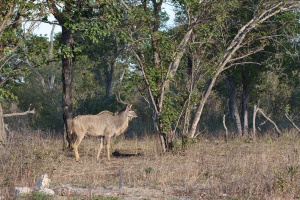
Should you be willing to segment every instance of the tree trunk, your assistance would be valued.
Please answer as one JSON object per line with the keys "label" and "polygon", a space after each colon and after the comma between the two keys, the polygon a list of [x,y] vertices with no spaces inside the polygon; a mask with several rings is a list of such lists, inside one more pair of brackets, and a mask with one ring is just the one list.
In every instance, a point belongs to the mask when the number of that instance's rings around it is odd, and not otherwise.
{"label": "tree trunk", "polygon": [[4,120],[2,106],[0,102],[0,146],[6,143],[7,141],[7,135],[4,124]]}
{"label": "tree trunk", "polygon": [[63,49],[62,62],[62,83],[63,87],[62,106],[63,113],[64,129],[64,135],[63,144],[64,148],[67,147],[71,148],[71,139],[69,134],[72,120],[72,90],[73,74],[74,52],[74,44],[73,33],[66,27],[70,21],[70,20],[74,20],[74,15],[71,8],[72,5],[69,3],[66,4],[62,11],[56,7],[56,1],[46,0],[49,7],[49,10],[54,16],[57,20],[62,28],[62,37],[60,43]]}
{"label": "tree trunk", "polygon": [[73,70],[74,55],[73,54],[73,45],[74,41],[73,39],[73,35],[70,30],[69,30],[63,26],[62,27],[62,39],[61,43],[66,46],[65,47],[69,48],[71,53],[72,53],[72,57],[70,56],[62,56],[62,73],[63,95],[62,101],[63,113],[63,117],[65,129],[64,134],[64,147],[72,148],[71,147],[70,129],[73,116],[72,115],[72,107],[73,103],[72,94]]}
{"label": "tree trunk", "polygon": [[255,103],[254,107],[253,116],[253,130],[252,132],[253,140],[257,139],[256,138],[256,116],[258,109],[257,105]]}
{"label": "tree trunk", "polygon": [[244,69],[243,72],[243,76],[242,74],[243,80],[243,87],[242,104],[242,108],[243,126],[243,135],[248,134],[248,126],[249,128],[248,119],[248,112],[249,94],[249,86],[248,79],[247,75],[248,69]]}
{"label": "tree trunk", "polygon": [[[202,113],[204,107],[207,100],[210,95],[218,77],[223,70],[223,69],[222,65],[217,71],[215,75],[213,77],[209,82],[207,89],[204,91],[201,99],[197,109],[193,120],[191,126],[190,130],[188,134],[189,137],[194,138],[196,134],[197,126],[200,120]],[[223,66],[225,66],[224,64]]]}
{"label": "tree trunk", "polygon": [[193,67],[194,63],[193,62],[192,56],[188,56],[188,59],[186,73],[188,77],[187,78],[188,80],[186,86],[186,90],[189,91],[189,96],[186,103],[187,103],[185,112],[184,116],[183,129],[183,134],[185,135],[187,134],[189,130],[189,126],[191,118],[191,109],[189,108],[190,106],[190,99],[193,88],[193,82],[194,78]]}
{"label": "tree trunk", "polygon": [[238,110],[238,109],[236,101],[236,89],[234,83],[234,78],[232,76],[228,76],[229,88],[230,95],[229,100],[229,107],[230,113],[234,120],[237,128],[238,133],[237,134],[238,136],[242,136],[242,127],[240,117]]}
{"label": "tree trunk", "polygon": [[228,141],[228,129],[226,125],[226,116],[224,113],[223,118],[223,125],[225,129],[225,133],[224,137],[226,144]]}
{"label": "tree trunk", "polygon": [[158,122],[159,120],[156,113],[155,112],[153,117],[154,121],[154,127],[156,131],[159,135],[159,137],[162,148],[163,153],[165,153],[167,150],[167,145],[165,136],[160,129],[160,127],[161,123]]}

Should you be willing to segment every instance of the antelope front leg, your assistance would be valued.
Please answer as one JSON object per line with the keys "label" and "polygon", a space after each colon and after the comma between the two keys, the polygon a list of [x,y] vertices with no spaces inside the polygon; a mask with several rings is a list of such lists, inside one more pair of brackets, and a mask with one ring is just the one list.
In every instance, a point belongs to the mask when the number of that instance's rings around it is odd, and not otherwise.
{"label": "antelope front leg", "polygon": [[74,144],[74,149],[76,161],[79,161],[79,158],[78,147],[81,142],[83,138],[84,137],[78,137],[78,135]]}
{"label": "antelope front leg", "polygon": [[79,161],[79,157],[78,148],[74,146],[75,157],[76,161]]}
{"label": "antelope front leg", "polygon": [[100,140],[100,146],[97,156],[96,160],[97,159],[98,162],[100,158],[100,154],[103,147],[103,137],[101,137]]}

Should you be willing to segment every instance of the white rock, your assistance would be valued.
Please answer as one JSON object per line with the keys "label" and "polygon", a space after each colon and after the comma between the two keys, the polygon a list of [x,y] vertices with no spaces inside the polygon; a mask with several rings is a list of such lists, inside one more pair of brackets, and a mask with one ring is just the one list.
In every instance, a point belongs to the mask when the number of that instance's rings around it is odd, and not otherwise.
{"label": "white rock", "polygon": [[32,192],[33,190],[31,188],[25,187],[15,187],[14,189],[14,193],[17,197],[17,195],[28,194]]}
{"label": "white rock", "polygon": [[43,188],[39,190],[38,191],[38,192],[43,193],[47,195],[49,195],[54,196],[55,194],[56,193],[52,190],[47,188]]}
{"label": "white rock", "polygon": [[47,174],[42,175],[37,181],[36,181],[34,189],[37,190],[41,190],[45,188],[49,187],[49,185],[51,180],[49,179]]}

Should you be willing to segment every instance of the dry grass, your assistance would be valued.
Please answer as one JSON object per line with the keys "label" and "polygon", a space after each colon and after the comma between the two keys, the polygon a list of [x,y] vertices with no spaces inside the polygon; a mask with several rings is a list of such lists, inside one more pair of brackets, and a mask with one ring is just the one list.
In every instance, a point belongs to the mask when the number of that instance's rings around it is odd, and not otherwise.
{"label": "dry grass", "polygon": [[[116,197],[120,199],[180,199],[184,197],[188,199],[295,199],[300,198],[299,178],[300,178],[299,165],[300,140],[299,136],[292,134],[287,134],[279,138],[267,136],[259,139],[255,142],[248,142],[247,138],[233,140],[226,143],[220,139],[204,139],[194,144],[185,152],[181,151],[160,155],[160,145],[156,138],[151,136],[133,139],[122,139],[117,143],[112,148],[132,152],[142,152],[141,156],[125,157],[113,157],[111,162],[106,161],[106,154],[102,153],[100,162],[96,162],[96,155],[100,142],[92,138],[85,138],[79,147],[80,161],[76,163],[74,153],[69,151],[62,151],[62,142],[60,136],[54,136],[50,133],[36,132],[32,133],[15,133],[6,147],[1,149],[1,155],[0,194],[7,199],[11,198],[11,188],[15,186],[27,186],[32,187],[39,176],[46,173],[50,176],[52,189],[58,188],[62,186],[70,186],[87,189],[90,193],[80,198],[73,195],[71,199],[91,199],[98,191],[98,195]],[[122,170],[123,188],[119,194],[119,170]]]}

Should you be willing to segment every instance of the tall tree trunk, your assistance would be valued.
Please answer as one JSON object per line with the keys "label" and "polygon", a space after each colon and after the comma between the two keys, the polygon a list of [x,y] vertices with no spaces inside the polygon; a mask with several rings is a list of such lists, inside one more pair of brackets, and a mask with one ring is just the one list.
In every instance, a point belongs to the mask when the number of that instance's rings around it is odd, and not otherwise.
{"label": "tall tree trunk", "polygon": [[74,41],[72,32],[66,27],[70,21],[70,20],[74,20],[74,16],[72,10],[72,6],[71,2],[66,3],[63,10],[59,10],[56,6],[56,1],[50,0],[46,0],[49,7],[49,10],[54,16],[57,20],[62,28],[62,37],[60,42],[64,49],[62,57],[62,83],[63,87],[62,108],[63,112],[64,130],[64,138],[63,142],[64,148],[67,147],[71,148],[70,130],[72,119],[72,106],[73,102],[72,97],[72,89],[73,75],[74,53]]}
{"label": "tall tree trunk", "polygon": [[154,112],[154,117],[153,115],[154,123],[154,128],[157,133],[158,133],[160,141],[162,147],[162,151],[165,153],[168,150],[167,139],[165,134],[163,134],[163,130],[161,130],[161,122],[160,124],[158,116],[156,112]]}
{"label": "tall tree trunk", "polygon": [[209,81],[207,89],[204,91],[200,101],[197,109],[193,120],[191,126],[190,130],[188,134],[189,137],[194,138],[196,134],[197,126],[200,120],[203,110],[204,107],[207,100],[210,95],[218,77],[223,70],[223,67],[220,67],[215,74]]}
{"label": "tall tree trunk", "polygon": [[[194,75],[193,72],[193,61],[192,56],[188,56],[188,59],[186,73],[188,77],[187,79],[188,79],[186,88],[187,90],[191,94],[192,92]],[[191,109],[189,108],[190,106],[190,96],[192,95],[189,95],[189,97],[187,101],[187,104],[184,116],[183,129],[183,134],[185,135],[187,134],[189,130],[189,126],[191,118]]]}
{"label": "tall tree trunk", "polygon": [[258,108],[257,104],[254,105],[253,118],[253,122],[252,120],[253,124],[253,127],[252,136],[255,141],[256,137],[256,116],[258,109]]}
{"label": "tall tree trunk", "polygon": [[237,134],[238,136],[242,136],[242,127],[239,113],[236,101],[236,89],[234,83],[234,78],[232,76],[228,76],[229,88],[230,95],[229,100],[229,107],[230,113],[234,120],[237,128]]}
{"label": "tall tree trunk", "polygon": [[[151,36],[152,48],[152,54],[155,68],[157,69],[161,69],[162,68],[161,63],[160,53],[158,45],[160,40],[155,33],[157,33],[159,29],[160,25],[160,14],[161,8],[163,1],[156,2],[158,1],[154,0],[152,1],[153,5],[153,8],[154,20],[152,24],[152,32]],[[164,95],[164,89],[169,87],[169,84],[165,84],[167,85],[162,86],[163,88],[160,95],[155,96],[155,103],[158,111],[157,115],[158,125],[158,133],[160,137],[160,141],[163,149],[163,153],[170,149],[169,148],[168,141],[168,137],[169,137],[166,132],[165,127],[161,119],[161,115],[163,110],[163,102],[161,101]],[[163,77],[161,77],[162,81],[163,83]]]}
{"label": "tall tree trunk", "polygon": [[73,116],[72,115],[72,107],[73,103],[72,94],[73,70],[74,59],[73,52],[73,45],[74,41],[73,39],[73,35],[70,30],[69,30],[63,26],[62,27],[62,39],[61,43],[71,50],[69,51],[72,52],[72,57],[70,56],[62,56],[62,73],[63,95],[62,101],[63,113],[63,117],[65,129],[64,134],[64,147],[68,147],[71,148],[70,128]]}
{"label": "tall tree trunk", "polygon": [[249,86],[247,72],[248,74],[248,69],[244,69],[242,73],[243,90],[242,99],[242,108],[243,126],[243,135],[248,134],[248,130],[249,126],[248,121],[248,112],[249,94]]}

